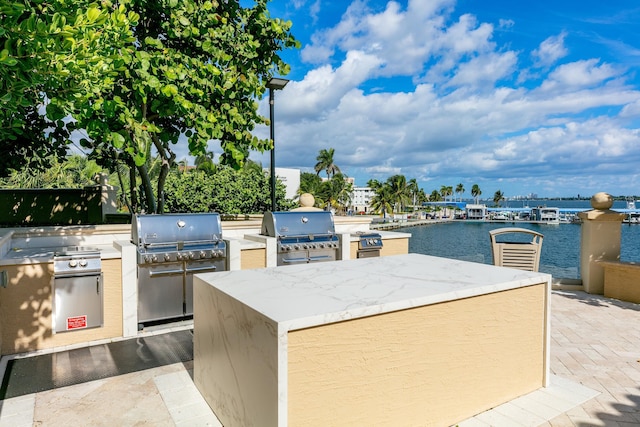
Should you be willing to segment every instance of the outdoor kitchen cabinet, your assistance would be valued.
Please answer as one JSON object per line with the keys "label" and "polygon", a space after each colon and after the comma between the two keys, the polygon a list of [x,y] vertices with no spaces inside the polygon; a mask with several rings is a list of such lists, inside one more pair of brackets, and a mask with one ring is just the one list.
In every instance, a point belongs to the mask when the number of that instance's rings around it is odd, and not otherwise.
{"label": "outdoor kitchen cabinet", "polygon": [[5,261],[1,268],[7,272],[9,282],[6,288],[0,287],[0,310],[1,354],[6,355],[78,344],[100,340],[121,337],[123,329],[122,290],[122,278],[121,260],[117,258],[102,259],[104,316],[103,326],[78,330],[71,333],[53,333],[53,263],[32,261],[23,257],[20,264],[10,264]]}
{"label": "outdoor kitchen cabinet", "polygon": [[267,426],[386,425],[426,425],[450,425],[549,384],[549,299],[551,275],[415,254],[388,257],[366,258],[322,263],[197,275],[194,281],[194,383],[223,425],[227,427],[253,425]]}

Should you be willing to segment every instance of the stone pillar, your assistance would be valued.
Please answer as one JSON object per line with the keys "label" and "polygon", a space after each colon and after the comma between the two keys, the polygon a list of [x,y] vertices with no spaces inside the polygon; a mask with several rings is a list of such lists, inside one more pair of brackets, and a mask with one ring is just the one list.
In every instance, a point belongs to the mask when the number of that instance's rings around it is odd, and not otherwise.
{"label": "stone pillar", "polygon": [[578,217],[582,220],[581,233],[580,267],[583,286],[586,292],[594,294],[604,294],[604,270],[599,261],[619,261],[620,257],[621,235],[621,226],[624,218],[624,214],[610,210],[613,204],[613,197],[606,193],[597,193],[591,199],[592,210],[579,213]]}

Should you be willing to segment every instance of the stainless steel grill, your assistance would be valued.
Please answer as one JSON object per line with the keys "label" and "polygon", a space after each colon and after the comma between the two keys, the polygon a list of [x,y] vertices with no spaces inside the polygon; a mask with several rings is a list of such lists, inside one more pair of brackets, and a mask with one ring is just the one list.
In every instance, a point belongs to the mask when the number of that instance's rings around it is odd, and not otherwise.
{"label": "stainless steel grill", "polygon": [[216,213],[193,213],[187,214],[134,215],[132,222],[132,242],[137,245],[138,305],[138,322],[140,328],[147,322],[170,319],[193,315],[193,274],[201,272],[223,271],[227,270],[227,247],[222,238],[222,230],[220,216]]}
{"label": "stainless steel grill", "polygon": [[330,212],[320,211],[310,212],[265,212],[260,234],[277,238],[277,266],[306,263],[332,261],[339,259],[340,240],[335,231],[333,216]]}
{"label": "stainless steel grill", "polygon": [[383,246],[381,235],[379,233],[367,232],[359,232],[354,235],[358,238],[358,243],[357,258],[379,257]]}

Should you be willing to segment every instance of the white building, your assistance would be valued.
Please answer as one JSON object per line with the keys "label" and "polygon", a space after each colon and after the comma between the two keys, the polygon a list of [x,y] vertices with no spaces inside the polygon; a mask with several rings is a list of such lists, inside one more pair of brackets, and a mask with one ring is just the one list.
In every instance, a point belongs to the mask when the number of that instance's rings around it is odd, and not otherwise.
{"label": "white building", "polygon": [[[280,168],[276,167],[275,170],[276,179],[281,181],[285,186],[286,192],[285,197],[288,199],[294,199],[300,186],[300,169]],[[270,172],[270,168],[263,168],[264,173],[269,176]]]}
{"label": "white building", "polygon": [[351,210],[356,214],[360,212],[369,213],[371,210],[370,204],[371,200],[375,194],[374,190],[369,187],[358,187],[354,185],[353,190],[351,196]]}
{"label": "white building", "polygon": [[488,214],[488,210],[485,204],[466,204],[466,218],[472,220],[484,220]]}

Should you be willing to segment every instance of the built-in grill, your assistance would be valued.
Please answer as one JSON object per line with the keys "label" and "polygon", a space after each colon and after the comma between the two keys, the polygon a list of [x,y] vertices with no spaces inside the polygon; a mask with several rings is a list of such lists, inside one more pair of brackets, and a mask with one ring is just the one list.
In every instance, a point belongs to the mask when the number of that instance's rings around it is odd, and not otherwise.
{"label": "built-in grill", "polygon": [[331,212],[321,211],[307,211],[303,212],[266,212],[264,215],[260,234],[277,238],[277,266],[306,263],[332,261],[339,259],[340,240],[335,231],[333,216]]}
{"label": "built-in grill", "polygon": [[191,213],[185,214],[136,215],[132,218],[132,242],[137,245],[138,307],[138,319],[139,327],[143,327],[144,323],[193,315],[193,273],[225,271],[227,267],[227,247],[222,238],[222,230],[220,216],[216,213]]}
{"label": "built-in grill", "polygon": [[362,258],[379,257],[383,246],[382,238],[379,233],[369,232],[359,232],[354,234],[358,239],[358,249],[356,255],[357,258]]}

